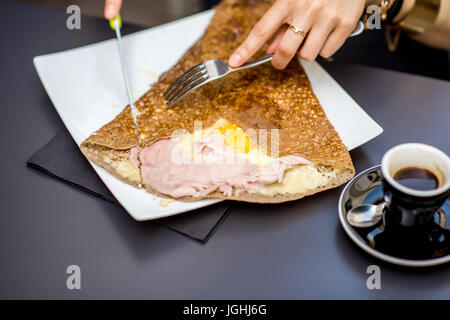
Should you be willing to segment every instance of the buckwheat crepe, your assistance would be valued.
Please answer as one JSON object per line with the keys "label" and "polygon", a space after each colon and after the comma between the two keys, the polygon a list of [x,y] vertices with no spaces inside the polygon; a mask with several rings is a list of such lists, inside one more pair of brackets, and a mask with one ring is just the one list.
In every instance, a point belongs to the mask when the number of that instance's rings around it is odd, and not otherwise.
{"label": "buckwheat crepe", "polygon": [[[244,130],[267,129],[269,142],[271,129],[277,129],[279,157],[298,155],[308,160],[311,164],[296,172],[296,168],[287,170],[284,181],[265,186],[257,190],[234,190],[230,193],[216,191],[200,196],[183,196],[176,199],[187,201],[198,200],[202,198],[220,198],[263,203],[270,202],[275,203],[298,199],[340,185],[353,177],[354,169],[349,153],[323,111],[313,92],[309,81],[298,61],[292,61],[285,70],[276,70],[269,64],[233,73],[226,77],[208,84],[190,93],[169,110],[161,94],[173,81],[194,65],[210,59],[226,60],[233,51],[244,40],[251,29],[273,2],[269,0],[224,0],[215,9],[215,14],[203,36],[189,49],[174,67],[167,72],[136,102],[139,139],[142,147],[148,147],[161,140],[170,138],[175,129],[183,129],[193,133],[195,121],[201,121],[204,129],[224,119]],[[98,130],[81,144],[81,150],[86,157],[124,182],[146,190],[151,193],[166,196],[145,182],[138,167],[132,165],[130,150],[136,149],[137,142],[133,125],[131,110],[128,105],[115,119]],[[264,47],[255,57],[264,55]],[[264,151],[270,154],[270,146]]]}

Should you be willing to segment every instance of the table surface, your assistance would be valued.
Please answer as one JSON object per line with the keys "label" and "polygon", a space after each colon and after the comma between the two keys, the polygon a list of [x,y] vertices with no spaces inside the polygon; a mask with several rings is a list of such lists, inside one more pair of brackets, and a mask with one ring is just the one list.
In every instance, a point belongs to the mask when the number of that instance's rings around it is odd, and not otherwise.
{"label": "table surface", "polygon": [[[72,48],[113,37],[103,20],[83,17],[81,30],[71,32],[65,28],[66,13],[3,0],[0,5],[4,25],[0,55],[1,116],[0,121],[0,200],[2,207],[0,218],[0,298],[117,298],[184,299],[365,299],[450,298],[450,265],[424,269],[410,269],[389,265],[367,255],[350,241],[339,224],[337,204],[342,187],[289,203],[277,205],[239,204],[205,245],[150,222],[136,222],[121,208],[60,182],[26,166],[26,160],[63,126],[40,82],[32,64],[33,56]],[[349,64],[328,63],[323,66],[385,130],[383,134],[351,153],[357,172],[378,164],[384,151],[397,144],[412,141],[429,143],[449,153],[450,82]],[[68,290],[66,286],[66,267],[77,264],[81,269],[81,290]],[[381,290],[368,290],[366,267],[375,264],[381,267]],[[135,31],[129,25],[127,31]]]}

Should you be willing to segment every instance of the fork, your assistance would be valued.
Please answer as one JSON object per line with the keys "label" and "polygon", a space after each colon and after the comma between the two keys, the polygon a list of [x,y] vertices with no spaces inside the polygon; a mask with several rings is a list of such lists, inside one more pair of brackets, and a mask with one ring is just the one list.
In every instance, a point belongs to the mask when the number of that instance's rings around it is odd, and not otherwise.
{"label": "fork", "polygon": [[[272,60],[274,54],[270,54],[258,59],[246,63],[239,67],[234,68],[230,66],[225,62],[218,60],[210,60],[199,64],[191,68],[178,78],[166,89],[162,95],[166,101],[169,108],[171,107],[183,97],[191,91],[212,81],[224,77],[230,73],[257,66],[268,62]],[[363,32],[364,27],[363,23],[360,20],[359,22],[349,37],[358,35]]]}

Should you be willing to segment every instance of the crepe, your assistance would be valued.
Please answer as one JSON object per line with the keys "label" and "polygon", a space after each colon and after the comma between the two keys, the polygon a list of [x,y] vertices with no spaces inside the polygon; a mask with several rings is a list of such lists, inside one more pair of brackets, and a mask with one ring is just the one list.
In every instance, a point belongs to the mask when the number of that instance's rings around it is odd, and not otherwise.
{"label": "crepe", "polygon": [[[300,155],[311,162],[316,174],[324,177],[321,183],[312,183],[299,189],[292,187],[287,191],[279,186],[268,188],[275,192],[268,192],[267,186],[260,192],[240,190],[227,195],[216,191],[201,197],[181,197],[180,200],[190,201],[202,198],[221,198],[253,202],[280,202],[294,200],[327,189],[337,186],[349,180],[354,174],[354,168],[348,151],[326,116],[313,92],[307,76],[298,61],[292,61],[285,70],[276,70],[269,64],[264,65],[231,74],[226,77],[203,86],[184,97],[173,107],[168,109],[162,97],[162,92],[178,77],[194,65],[210,59],[226,60],[237,46],[243,42],[254,24],[258,21],[273,2],[269,0],[224,0],[215,9],[215,14],[204,34],[184,55],[174,67],[167,72],[136,102],[139,140],[142,146],[149,146],[162,139],[170,138],[176,129],[183,129],[193,133],[195,121],[202,121],[203,128],[211,126],[221,118],[245,130],[277,129],[279,157],[294,155]],[[115,119],[98,130],[81,144],[81,151],[87,158],[110,172],[122,181],[156,194],[161,195],[158,191],[143,182],[140,171],[130,161],[130,152],[137,144],[132,118],[131,110],[128,105]],[[270,154],[271,137],[269,133],[269,146],[265,151]],[[259,51],[255,57],[264,55],[264,48]],[[297,179],[290,184],[303,183]]]}

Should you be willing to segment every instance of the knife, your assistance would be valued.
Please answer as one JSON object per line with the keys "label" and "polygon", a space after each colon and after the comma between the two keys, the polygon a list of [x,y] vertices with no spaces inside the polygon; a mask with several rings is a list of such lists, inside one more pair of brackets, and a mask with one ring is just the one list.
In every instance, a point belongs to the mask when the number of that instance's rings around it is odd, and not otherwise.
{"label": "knife", "polygon": [[127,95],[129,104],[131,109],[134,126],[135,136],[136,134],[137,144],[139,148],[140,146],[138,133],[137,116],[138,112],[133,102],[131,91],[129,83],[128,76],[124,56],[123,56],[121,31],[122,23],[121,18],[119,13],[116,17],[109,20],[110,27],[115,31],[117,40],[117,44],[122,72],[123,79]]}

